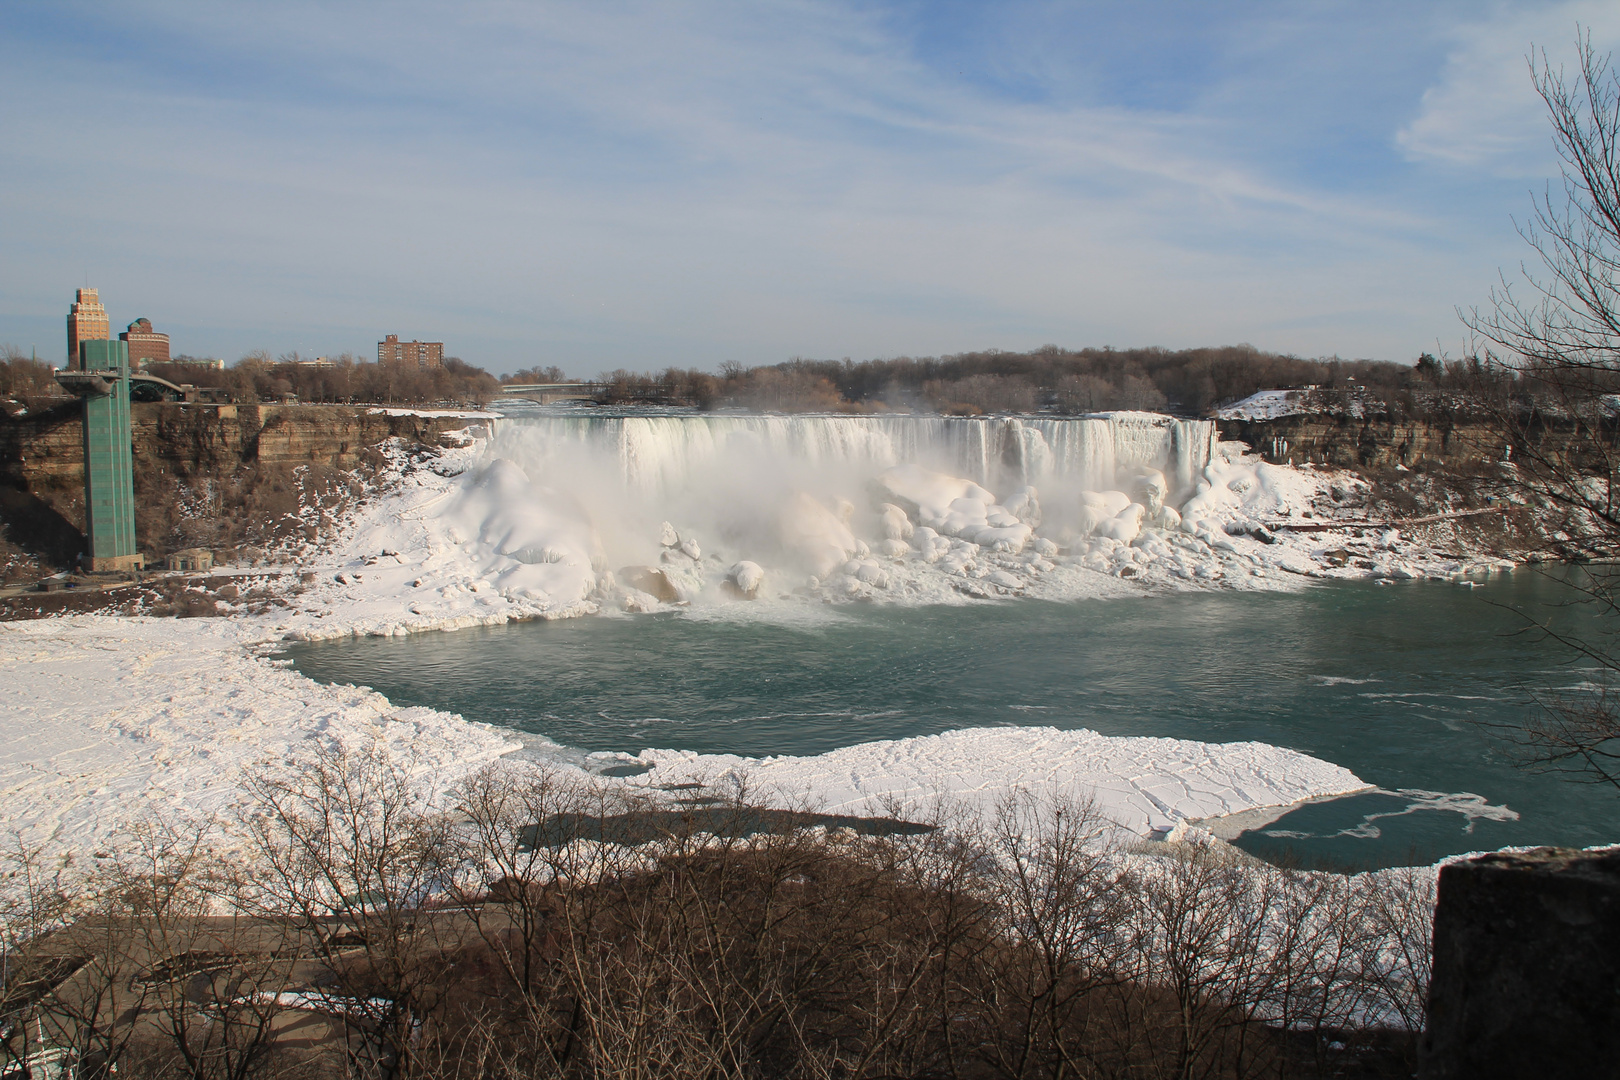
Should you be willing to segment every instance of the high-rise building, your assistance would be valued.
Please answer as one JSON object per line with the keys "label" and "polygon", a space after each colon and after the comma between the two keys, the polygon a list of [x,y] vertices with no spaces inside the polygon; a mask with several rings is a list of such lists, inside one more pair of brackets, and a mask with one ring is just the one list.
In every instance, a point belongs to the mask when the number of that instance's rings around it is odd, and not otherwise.
{"label": "high-rise building", "polygon": [[150,363],[167,363],[170,359],[169,335],[154,332],[150,320],[143,317],[128,325],[127,330],[119,334],[119,340],[128,343],[129,359],[132,370],[138,370]]}
{"label": "high-rise building", "polygon": [[96,340],[104,341],[110,339],[108,316],[98,297],[98,289],[83,288],[76,291],[76,298],[67,317],[68,368],[76,368],[80,361],[80,342]]}
{"label": "high-rise building", "polygon": [[384,341],[378,343],[378,363],[383,364],[401,364],[425,369],[441,367],[443,362],[443,342],[400,341],[397,335],[389,334]]}

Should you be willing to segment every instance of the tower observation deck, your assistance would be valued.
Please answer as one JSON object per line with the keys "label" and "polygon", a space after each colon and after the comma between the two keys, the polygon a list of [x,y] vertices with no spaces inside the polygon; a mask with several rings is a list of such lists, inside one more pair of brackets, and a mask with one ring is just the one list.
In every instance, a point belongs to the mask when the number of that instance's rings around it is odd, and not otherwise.
{"label": "tower observation deck", "polygon": [[57,382],[83,399],[83,433],[87,553],[85,569],[93,573],[124,571],[144,567],[144,556],[136,551],[130,409],[130,370],[128,342],[96,339],[78,341],[77,369],[57,373]]}

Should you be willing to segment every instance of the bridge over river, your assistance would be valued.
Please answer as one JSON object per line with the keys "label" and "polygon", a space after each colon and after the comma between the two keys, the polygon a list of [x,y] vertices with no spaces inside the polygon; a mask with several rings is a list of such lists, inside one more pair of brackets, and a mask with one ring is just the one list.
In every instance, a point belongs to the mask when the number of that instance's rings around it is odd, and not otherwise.
{"label": "bridge over river", "polygon": [[508,384],[501,387],[502,396],[514,398],[526,398],[542,404],[573,400],[591,400],[606,387],[606,383],[588,382],[571,383],[550,383]]}

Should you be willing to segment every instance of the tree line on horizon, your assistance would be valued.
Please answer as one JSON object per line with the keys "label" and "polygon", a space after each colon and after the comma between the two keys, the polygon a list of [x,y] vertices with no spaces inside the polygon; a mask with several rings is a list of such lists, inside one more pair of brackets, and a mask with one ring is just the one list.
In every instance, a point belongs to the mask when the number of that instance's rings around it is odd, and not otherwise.
{"label": "tree line on horizon", "polygon": [[988,350],[935,357],[829,361],[797,358],[771,366],[722,365],[718,373],[672,367],[658,373],[610,372],[596,398],[601,403],[659,402],[704,408],[737,407],[783,411],[850,411],[919,410],[952,414],[1047,412],[1072,415],[1119,410],[1163,411],[1198,417],[1266,389],[1311,389],[1328,405],[1348,397],[1378,403],[1379,411],[1416,416],[1433,410],[1439,400],[1510,391],[1516,380],[1513,370],[1478,361],[1443,361],[1425,353],[1412,365],[1384,361],[1300,358],[1243,345],[1175,350],[1153,348],[1069,350],[1049,344],[1025,353]]}
{"label": "tree line on horizon", "polygon": [[[1535,364],[1482,363],[1478,358],[1442,361],[1425,352],[1411,365],[1386,361],[1303,358],[1242,345],[1171,350],[1156,347],[1067,349],[1049,345],[1026,352],[985,350],[940,356],[838,361],[796,357],[774,365],[721,364],[718,371],[672,367],[654,373],[618,369],[602,376],[593,398],[600,404],[651,404],[789,412],[842,412],[921,411],[960,415],[1044,412],[1069,415],[1121,410],[1159,411],[1197,417],[1266,389],[1310,389],[1328,411],[1352,398],[1398,418],[1423,416],[1470,401],[1533,393],[1538,377]],[[208,387],[239,403],[287,401],[336,404],[483,405],[499,397],[503,384],[574,382],[556,365],[528,367],[499,377],[453,356],[436,369],[377,363],[344,353],[326,365],[309,365],[296,351],[277,356],[255,349],[227,368],[185,354],[145,370],[173,382]],[[0,399],[60,397],[52,366],[5,345],[0,348]]]}

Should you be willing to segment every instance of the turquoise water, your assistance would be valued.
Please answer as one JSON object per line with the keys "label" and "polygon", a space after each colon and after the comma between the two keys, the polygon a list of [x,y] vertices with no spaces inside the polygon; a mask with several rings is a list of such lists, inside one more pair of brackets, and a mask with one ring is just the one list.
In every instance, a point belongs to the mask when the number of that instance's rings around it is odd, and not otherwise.
{"label": "turquoise water", "polygon": [[[1614,790],[1527,771],[1489,726],[1526,716],[1530,689],[1579,687],[1592,675],[1556,644],[1526,633],[1514,606],[1590,632],[1602,625],[1588,608],[1557,607],[1569,594],[1539,573],[1498,575],[1479,589],[1438,582],[1324,584],[1299,593],[1211,593],[1058,604],[1022,600],[969,606],[817,608],[786,619],[679,613],[516,624],[493,628],[295,646],[287,651],[299,670],[320,681],[368,684],[399,704],[427,705],[547,737],[577,749],[637,752],[651,746],[749,755],[812,754],[859,742],[995,725],[1042,725],[1221,742],[1257,740],[1299,750],[1347,767],[1371,785],[1425,795],[1364,794],[1302,807],[1241,837],[1240,845],[1260,855],[1363,865],[1427,862],[1440,855],[1519,844],[1586,845],[1620,841],[1620,799]],[[1513,811],[1516,821],[1499,809],[1464,813],[1471,802]]]}

